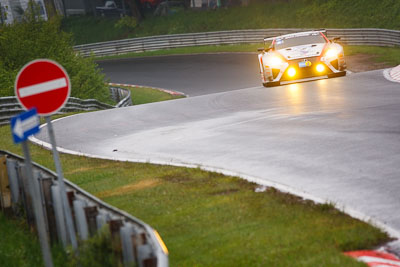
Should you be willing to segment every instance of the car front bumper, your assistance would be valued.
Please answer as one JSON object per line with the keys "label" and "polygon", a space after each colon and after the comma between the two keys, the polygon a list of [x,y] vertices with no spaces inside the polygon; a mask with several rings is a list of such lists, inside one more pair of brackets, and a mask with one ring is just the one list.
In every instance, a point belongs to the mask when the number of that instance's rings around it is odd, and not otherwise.
{"label": "car front bumper", "polygon": [[[345,71],[346,67],[346,64],[343,56],[336,57],[338,58],[328,60],[322,57],[314,57],[291,60],[286,62],[280,66],[276,67],[265,67],[264,80],[263,82],[276,82],[297,80],[299,79],[315,77],[324,76]],[[289,69],[294,69],[296,75],[289,75]],[[317,69],[318,64],[323,66],[323,71]],[[306,67],[305,62],[308,62]]]}

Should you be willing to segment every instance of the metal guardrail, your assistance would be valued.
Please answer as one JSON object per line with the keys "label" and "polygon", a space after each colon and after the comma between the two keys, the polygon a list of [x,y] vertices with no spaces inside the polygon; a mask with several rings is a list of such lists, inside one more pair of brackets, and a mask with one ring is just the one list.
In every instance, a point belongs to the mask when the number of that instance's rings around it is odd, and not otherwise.
{"label": "metal guardrail", "polygon": [[[110,87],[111,96],[114,101],[118,104],[115,106],[106,104],[94,99],[88,99],[84,100],[74,97],[70,97],[64,107],[59,113],[60,114],[68,112],[98,110],[116,108],[128,106],[132,105],[131,92],[130,90],[125,89],[113,86],[114,87]],[[9,124],[10,118],[20,113],[24,110],[19,103],[16,97],[12,96],[10,97],[4,97],[0,98],[0,125]]]}
{"label": "metal guardrail", "polygon": [[[290,29],[266,29],[242,30],[196,33],[168,35],[136,38],[81,45],[73,47],[82,55],[87,56],[92,54],[97,57],[123,54],[131,52],[141,52],[192,46],[233,44],[250,43],[262,43],[264,37],[272,37],[285,34],[303,31],[313,30],[311,29],[292,28]],[[383,29],[369,28],[360,28],[358,29],[326,29],[328,38],[340,36],[342,44],[353,45],[390,46],[400,46],[400,31]]]}
{"label": "metal guardrail", "polygon": [[[110,230],[114,251],[123,262],[125,266],[142,266],[167,267],[169,264],[167,248],[158,234],[152,227],[127,213],[107,204],[65,179],[68,197],[76,227],[77,234],[81,240],[85,240],[107,226]],[[10,214],[21,215],[21,208],[25,209],[26,218],[29,225],[34,225],[31,197],[27,188],[24,159],[19,156],[6,151],[0,150],[0,172],[0,210]],[[58,199],[59,190],[56,173],[33,162],[34,176],[37,180],[45,214],[45,221],[48,237],[53,243],[60,242],[66,247],[67,243],[66,232],[61,204]]]}
{"label": "metal guardrail", "polygon": [[131,91],[129,90],[113,86],[111,88],[110,86],[111,95],[112,99],[117,102],[116,108],[120,107],[131,106],[132,104]]}

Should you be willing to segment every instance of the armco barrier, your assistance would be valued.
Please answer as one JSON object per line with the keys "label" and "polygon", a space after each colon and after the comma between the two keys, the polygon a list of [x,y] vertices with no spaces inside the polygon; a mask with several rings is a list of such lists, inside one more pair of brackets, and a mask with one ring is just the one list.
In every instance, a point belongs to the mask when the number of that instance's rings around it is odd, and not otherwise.
{"label": "armco barrier", "polygon": [[[74,46],[75,50],[79,52],[84,56],[88,56],[92,54],[97,57],[103,56],[123,54],[131,52],[141,52],[182,47],[209,45],[237,44],[244,43],[262,43],[264,38],[302,31],[313,30],[311,29],[290,28],[292,29],[267,29],[243,30],[197,33],[166,35],[128,39],[105,42],[81,45]],[[359,29],[326,29],[328,38],[341,36],[343,44],[354,45],[391,46],[400,46],[400,31],[383,29],[367,28]]]}
{"label": "armco barrier", "polygon": [[[60,113],[80,111],[86,111],[106,109],[116,108],[121,107],[128,106],[132,105],[131,92],[125,89],[117,87],[110,87],[111,96],[114,101],[118,104],[115,106],[99,102],[98,100],[92,99],[83,100],[81,99],[72,97],[68,98],[68,101]],[[4,97],[0,98],[0,125],[3,125],[9,123],[11,117],[15,116],[24,110],[19,103],[16,97]]]}
{"label": "armco barrier", "polygon": [[[117,259],[121,259],[125,266],[132,266],[167,267],[169,264],[167,248],[158,234],[152,227],[138,219],[120,210],[105,203],[69,181],[65,180],[68,197],[76,227],[77,235],[81,240],[85,240],[92,236],[105,227],[110,229],[112,246]],[[0,210],[7,214],[12,213],[18,216],[25,213],[28,224],[34,225],[31,197],[27,188],[26,178],[23,158],[6,151],[0,150]],[[37,180],[45,214],[45,221],[48,238],[53,243],[58,242],[67,245],[67,238],[63,215],[58,197],[59,193],[57,174],[46,168],[34,163],[34,176]],[[21,213],[22,209],[26,211]]]}

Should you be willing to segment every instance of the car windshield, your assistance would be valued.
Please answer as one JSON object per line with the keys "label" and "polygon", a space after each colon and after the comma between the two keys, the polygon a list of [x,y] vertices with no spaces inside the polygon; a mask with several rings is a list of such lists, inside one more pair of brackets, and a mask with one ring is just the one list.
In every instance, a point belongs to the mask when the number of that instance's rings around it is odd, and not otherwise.
{"label": "car windshield", "polygon": [[321,34],[317,33],[316,34],[312,34],[310,35],[293,37],[285,38],[276,38],[275,41],[275,49],[277,50],[284,49],[290,47],[303,45],[319,43],[326,43],[325,39]]}

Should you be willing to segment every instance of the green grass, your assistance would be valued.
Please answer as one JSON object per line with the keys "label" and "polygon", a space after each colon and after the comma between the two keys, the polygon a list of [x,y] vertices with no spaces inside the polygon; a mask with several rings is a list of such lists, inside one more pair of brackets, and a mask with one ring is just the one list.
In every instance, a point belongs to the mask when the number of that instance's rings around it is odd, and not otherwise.
{"label": "green grass", "polygon": [[64,22],[63,29],[73,33],[77,44],[88,43],[125,38],[169,34],[201,32],[227,30],[273,28],[373,28],[400,29],[400,2],[396,0],[315,0],[278,0],[274,1],[252,0],[248,7],[240,7],[222,8],[217,10],[201,11],[181,11],[169,16],[158,17],[148,16],[139,26],[123,31],[115,28],[116,19],[106,18],[92,18],[88,17],[80,18],[71,17]]}
{"label": "green grass", "polygon": [[1,212],[0,215],[0,228],[1,232],[0,253],[0,259],[4,266],[41,266],[41,256],[40,247],[37,239],[34,234],[30,232],[24,221],[20,220],[10,219],[6,218]]}
{"label": "green grass", "polygon": [[[249,44],[231,45],[209,46],[186,47],[182,48],[168,49],[154,51],[150,51],[141,53],[129,53],[122,55],[110,56],[98,58],[98,60],[105,60],[137,57],[158,56],[170,55],[185,54],[207,53],[226,52],[252,52],[256,53],[258,48],[263,46],[263,44]],[[384,62],[390,65],[396,65],[400,64],[400,48],[394,47],[387,47],[365,46],[344,46],[346,56],[354,55],[359,54],[365,54],[375,56],[371,59],[378,62]]]}
{"label": "green grass", "polygon": [[[0,243],[0,261],[2,266],[15,267],[20,267],[43,266],[43,262],[40,248],[39,241],[34,233],[30,231],[25,221],[21,219],[6,217],[0,211],[0,230],[1,234]],[[62,266],[65,259],[65,256],[61,247],[55,246],[52,250],[52,254],[54,255],[53,262],[55,266]]]}
{"label": "green grass", "polygon": [[[29,229],[25,221],[20,218],[8,217],[0,212],[0,231],[1,235],[0,244],[0,258],[1,266],[14,267],[29,267],[44,266],[39,241],[35,233]],[[110,266],[118,266],[118,260],[113,254],[111,246],[109,229],[106,226],[101,232],[81,243],[80,247],[79,254],[73,254],[69,247],[67,254],[61,244],[54,245],[51,250],[53,262],[53,265],[57,267],[72,267],[79,266],[83,267]]]}
{"label": "green grass", "polygon": [[[113,205],[128,212],[150,224],[159,231],[169,250],[171,266],[365,266],[343,255],[341,251],[371,248],[388,240],[387,235],[367,224],[351,218],[335,209],[330,205],[317,205],[270,189],[262,193],[254,193],[256,185],[240,179],[200,170],[156,165],[100,160],[62,154],[61,159],[65,177],[96,196]],[[32,158],[37,162],[49,168],[54,169],[50,151],[31,145]],[[21,154],[21,148],[11,143],[10,126],[2,126],[0,130],[0,148]],[[0,250],[0,263],[4,253],[4,250]]]}
{"label": "green grass", "polygon": [[131,92],[132,101],[133,105],[136,105],[148,103],[177,99],[186,97],[182,95],[172,95],[162,91],[153,88],[141,87],[133,87],[119,86],[121,87],[130,90]]}

